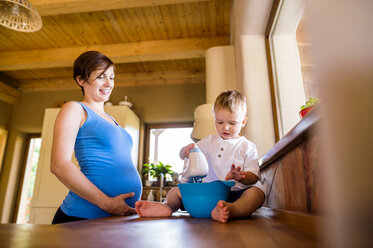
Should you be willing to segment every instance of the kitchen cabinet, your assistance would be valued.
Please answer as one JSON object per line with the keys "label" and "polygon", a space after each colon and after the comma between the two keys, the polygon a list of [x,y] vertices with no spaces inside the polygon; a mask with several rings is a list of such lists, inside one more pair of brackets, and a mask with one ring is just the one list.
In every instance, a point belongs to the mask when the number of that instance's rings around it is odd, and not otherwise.
{"label": "kitchen cabinet", "polygon": [[[30,222],[36,224],[50,224],[55,213],[58,208],[69,191],[50,171],[51,148],[52,144],[54,124],[56,118],[60,110],[59,108],[50,108],[45,110],[42,131],[42,141],[39,158],[38,168],[36,177],[34,193],[31,205]],[[113,117],[131,136],[133,140],[132,157],[135,167],[138,168],[139,140],[140,120],[132,110],[126,106],[110,106],[105,107],[105,111]],[[72,162],[78,166],[78,164],[74,156],[72,158]]]}

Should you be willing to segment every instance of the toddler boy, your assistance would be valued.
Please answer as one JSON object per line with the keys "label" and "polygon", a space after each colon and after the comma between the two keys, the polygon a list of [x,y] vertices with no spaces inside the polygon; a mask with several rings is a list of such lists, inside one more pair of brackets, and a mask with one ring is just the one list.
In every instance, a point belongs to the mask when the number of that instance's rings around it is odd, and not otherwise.
{"label": "toddler boy", "polygon": [[[218,134],[209,136],[197,142],[197,145],[205,156],[208,162],[209,168],[208,174],[203,180],[203,182],[209,182],[217,180],[235,180],[236,184],[231,189],[228,202],[220,200],[210,214],[213,219],[220,222],[225,223],[230,219],[237,218],[248,217],[263,204],[265,197],[264,193],[261,189],[261,183],[259,182],[260,174],[257,151],[255,145],[244,137],[239,135],[242,127],[246,124],[247,119],[246,114],[246,98],[239,92],[234,90],[222,92],[217,98],[214,104],[215,126]],[[178,188],[173,188],[168,193],[163,203],[158,202],[140,201],[136,202],[135,208],[140,217],[166,217],[170,216],[182,206],[181,195]],[[189,156],[189,151],[196,146],[196,144],[192,143],[182,148],[180,152],[180,158],[184,159]]]}

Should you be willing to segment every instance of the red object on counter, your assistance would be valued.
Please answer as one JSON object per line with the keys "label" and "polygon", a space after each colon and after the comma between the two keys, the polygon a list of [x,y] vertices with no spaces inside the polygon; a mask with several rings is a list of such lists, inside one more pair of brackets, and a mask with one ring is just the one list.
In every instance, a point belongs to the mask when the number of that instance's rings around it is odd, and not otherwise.
{"label": "red object on counter", "polygon": [[313,106],[311,106],[306,108],[305,108],[299,112],[299,113],[302,119],[303,118],[315,107]]}

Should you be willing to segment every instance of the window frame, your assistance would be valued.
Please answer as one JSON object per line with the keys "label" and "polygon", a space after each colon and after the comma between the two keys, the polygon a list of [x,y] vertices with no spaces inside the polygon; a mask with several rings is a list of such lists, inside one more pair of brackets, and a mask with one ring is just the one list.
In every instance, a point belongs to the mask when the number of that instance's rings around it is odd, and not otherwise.
{"label": "window frame", "polygon": [[[171,122],[169,123],[150,123],[146,124],[145,122],[145,135],[144,150],[143,163],[149,163],[149,159],[150,145],[150,130],[152,129],[171,128],[176,128],[193,127],[194,123],[195,122],[179,122],[175,123]],[[140,174],[142,178],[142,176],[141,169],[142,171],[142,166],[141,164]]]}
{"label": "window frame", "polygon": [[[273,112],[273,117],[275,125],[275,138],[277,142],[291,130],[300,120],[298,113],[305,100],[305,96],[298,45],[296,41],[296,31],[303,13],[305,5],[304,1],[294,0],[274,0],[272,8],[265,32],[268,65]],[[289,47],[294,50],[289,65],[285,66],[280,62],[280,58],[285,58],[284,53],[285,50],[281,51],[283,46],[276,38],[282,35],[287,35],[290,40],[294,39],[295,42],[292,42]],[[293,84],[294,88],[289,91],[284,82]],[[290,45],[285,43],[285,46]],[[286,97],[284,96],[286,91]]]}

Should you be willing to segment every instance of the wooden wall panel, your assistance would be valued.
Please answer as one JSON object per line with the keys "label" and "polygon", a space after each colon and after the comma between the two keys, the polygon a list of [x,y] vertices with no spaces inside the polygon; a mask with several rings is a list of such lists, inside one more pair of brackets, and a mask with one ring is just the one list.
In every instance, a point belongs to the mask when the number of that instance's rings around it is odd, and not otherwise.
{"label": "wooden wall panel", "polygon": [[321,205],[321,191],[323,187],[323,175],[322,168],[320,165],[320,156],[319,152],[317,148],[319,144],[316,136],[314,136],[309,138],[303,145],[304,167],[305,175],[307,176],[305,182],[307,194],[307,209],[309,213],[318,214],[322,212]]}
{"label": "wooden wall panel", "polygon": [[323,189],[324,175],[319,159],[318,141],[316,136],[311,135],[294,148],[278,159],[262,169],[262,178],[265,178],[267,185],[267,192],[266,199],[264,206],[272,208],[316,214],[322,214],[321,190]]}
{"label": "wooden wall panel", "polygon": [[307,208],[305,181],[305,177],[303,167],[303,162],[302,149],[299,147],[297,147],[284,157],[281,162],[281,168],[283,172],[283,177],[285,201],[285,209],[297,211],[306,212]]}
{"label": "wooden wall panel", "polygon": [[[269,196],[271,192],[272,188],[271,187],[273,182],[277,167],[278,163],[273,163],[272,165],[265,168],[261,172],[261,180],[265,179],[265,183],[267,186],[267,190],[266,195]],[[268,198],[270,197],[266,197],[265,201],[263,205],[268,207]]]}
{"label": "wooden wall panel", "polygon": [[281,161],[278,162],[273,164],[277,164],[277,166],[271,186],[270,184],[266,186],[270,188],[270,192],[267,196],[268,207],[281,209],[285,209],[286,204],[285,199],[285,189],[283,179],[283,173],[281,163]]}

